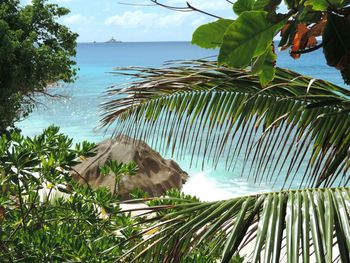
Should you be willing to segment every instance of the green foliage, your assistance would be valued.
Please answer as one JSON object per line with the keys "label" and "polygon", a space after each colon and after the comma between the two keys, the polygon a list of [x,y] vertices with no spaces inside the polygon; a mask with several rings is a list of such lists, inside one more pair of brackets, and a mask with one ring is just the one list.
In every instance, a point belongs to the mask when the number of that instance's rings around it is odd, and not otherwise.
{"label": "green foliage", "polygon": [[[239,17],[228,26],[225,18],[199,27],[193,34],[193,43],[206,48],[220,47],[218,61],[219,65],[225,65],[237,68],[244,68],[249,67],[254,69],[257,60],[264,66],[251,72],[258,75],[263,86],[272,81],[275,71],[275,56],[270,54],[270,46],[274,45],[273,39],[279,32],[281,36],[279,47],[284,50],[290,48],[291,57],[298,59],[303,53],[311,52],[323,46],[327,64],[340,70],[346,84],[350,84],[350,61],[349,56],[350,38],[348,37],[350,1],[338,0],[325,1],[321,0],[294,1],[290,0],[285,1],[289,10],[284,14],[276,12],[281,4],[282,0],[237,0],[233,5],[233,10]],[[322,38],[322,43],[318,44],[317,36]]]}
{"label": "green foliage", "polygon": [[0,114],[0,133],[4,132],[6,128],[13,125],[14,122],[27,115],[31,110],[35,103],[33,95],[39,93],[45,93],[47,86],[58,81],[73,82],[76,72],[75,63],[72,59],[76,53],[75,49],[77,34],[72,33],[68,28],[58,23],[57,20],[70,12],[69,11],[54,4],[47,4],[45,0],[34,0],[31,5],[22,6],[18,0],[6,0],[0,2]]}
{"label": "green foliage", "polygon": [[108,160],[106,164],[100,167],[99,167],[101,175],[106,176],[112,174],[115,178],[115,184],[113,192],[115,194],[119,193],[120,187],[120,182],[123,176],[126,175],[132,176],[136,174],[138,170],[137,164],[135,162],[131,162],[127,164],[124,164],[119,162],[115,160]]}
{"label": "green foliage", "polygon": [[[127,68],[125,73],[129,76],[135,74],[135,79],[126,90],[111,89],[109,95],[114,95],[109,103],[105,104],[105,125],[109,125],[116,120],[116,135],[124,134],[147,141],[158,138],[156,146],[158,150],[169,150],[171,154],[182,158],[191,154],[191,164],[203,167],[216,166],[220,163],[224,163],[226,169],[258,183],[264,181],[268,182],[283,181],[286,188],[297,182],[304,186],[313,187],[340,185],[346,186],[348,169],[350,140],[349,127],[350,91],[327,82],[303,76],[291,71],[277,68],[274,80],[266,87],[261,86],[258,78],[248,71],[216,66],[216,62],[200,61],[190,61],[160,69]],[[238,160],[243,162],[242,169],[236,169],[235,164]],[[297,174],[303,175],[301,179],[296,179]]]}
{"label": "green foliage", "polygon": [[[117,246],[110,250],[108,254],[102,252],[138,233],[139,228],[135,226],[135,221],[129,216],[120,213],[119,202],[118,198],[105,188],[100,188],[94,191],[87,185],[83,186],[76,183],[70,175],[71,167],[79,162],[79,160],[93,154],[95,145],[87,142],[79,143],[73,148],[72,139],[60,133],[58,127],[50,127],[41,134],[31,139],[25,138],[16,132],[7,137],[5,135],[0,138],[0,184],[1,188],[0,197],[0,257],[2,262],[110,262],[129,247],[123,245]],[[134,165],[120,165],[112,164],[111,169],[118,174],[136,170]]]}
{"label": "green foliage", "polygon": [[224,40],[221,46],[218,61],[220,65],[225,64],[237,68],[243,68],[248,66],[253,59],[265,53],[265,52],[272,44],[273,38],[278,30],[284,25],[283,20],[279,23],[274,24],[268,21],[268,13],[264,11],[251,11],[249,12],[245,12],[237,18],[227,30],[224,36]]}
{"label": "green foliage", "polygon": [[[350,196],[349,184],[350,110],[349,91],[325,81],[309,78],[288,70],[276,68],[275,77],[269,85],[262,87],[257,76],[253,75],[246,69],[236,69],[217,66],[216,62],[200,61],[177,61],[175,65],[160,69],[138,68],[127,68],[125,74],[135,77],[127,89],[109,89],[109,95],[119,96],[104,105],[106,114],[104,119],[106,126],[117,120],[116,135],[124,134],[150,141],[157,137],[156,146],[160,149],[169,150],[181,157],[188,153],[192,154],[191,163],[198,164],[200,160],[203,167],[209,163],[215,167],[220,160],[226,162],[226,168],[258,183],[284,181],[281,192],[249,196],[214,202],[202,202],[182,196],[176,191],[168,196],[151,200],[147,216],[140,222],[145,234],[143,241],[126,252],[118,259],[133,262],[243,262],[239,255],[245,256],[244,262],[317,262],[333,262],[340,258],[342,262],[349,262]],[[266,62],[273,63],[274,54],[270,45],[266,52],[255,59],[251,70],[260,75]],[[321,187],[314,189],[305,189],[290,191],[288,187],[297,185],[301,188],[308,187]],[[236,161],[242,162],[243,170],[235,170]],[[341,186],[345,188],[320,188]],[[199,161],[197,153],[203,153]],[[139,237],[135,235],[129,241]]]}
{"label": "green foliage", "polygon": [[164,195],[165,198],[158,199],[156,198],[150,201],[148,204],[152,206],[161,205],[172,205],[179,204],[178,200],[181,200],[181,202],[185,201],[190,202],[198,202],[199,200],[198,198],[190,195],[187,195],[183,193],[177,189],[170,189],[166,191]]}
{"label": "green foliage", "polygon": [[[88,185],[81,185],[74,181],[70,173],[72,167],[95,153],[95,145],[87,142],[77,143],[74,148],[72,139],[60,133],[57,127],[51,126],[41,134],[33,138],[25,138],[19,133],[13,132],[6,137],[5,133],[0,139],[0,255],[1,262],[119,262],[119,258],[128,252],[133,258],[135,253],[129,251],[134,247],[139,245],[150,233],[146,230],[150,225],[141,221],[143,217],[133,217],[128,213],[121,213],[119,197],[106,188],[99,188],[94,190]],[[125,164],[111,161],[101,168],[102,174],[112,174],[118,177],[125,175],[133,175],[138,171],[135,163]],[[171,190],[167,192],[167,198],[158,202],[172,206],[180,204],[198,202],[196,198],[185,195],[176,190]],[[206,262],[214,257],[214,254],[209,254],[196,248],[188,257],[186,262]],[[133,198],[146,198],[145,193],[139,190],[132,193]],[[210,247],[216,247],[213,242]],[[143,262],[158,262],[147,260]]]}
{"label": "green foliage", "polygon": [[271,46],[273,47],[268,47],[266,51],[260,56],[255,60],[252,66],[252,71],[253,73],[258,75],[260,80],[260,83],[264,86],[268,85],[274,78],[275,76],[276,68],[275,70],[275,65],[277,57],[273,49],[275,47]]}
{"label": "green foliage", "polygon": [[319,11],[324,11],[330,8],[335,8],[333,9],[342,8],[350,4],[350,1],[346,0],[306,0],[304,4],[306,6],[308,6],[312,7],[312,10]]}
{"label": "green foliage", "polygon": [[262,11],[275,12],[277,7],[281,2],[281,0],[237,0],[233,5],[233,11],[234,11],[236,15],[241,15],[243,12],[256,10],[257,11]]}
{"label": "green foliage", "polygon": [[[189,257],[198,250],[210,252],[210,254],[202,254],[202,258],[208,256],[207,260],[213,263],[216,258],[221,258],[221,262],[242,262],[238,257],[234,256],[246,242],[246,235],[253,238],[253,246],[245,252],[253,252],[249,259],[253,262],[277,262],[286,252],[288,262],[296,262],[301,250],[304,262],[309,262],[311,251],[319,262],[323,262],[323,255],[327,255],[326,262],[330,262],[339,252],[343,262],[348,262],[348,237],[346,233],[349,222],[348,189],[311,189],[313,190],[291,191],[236,198],[230,200],[207,203],[192,203],[177,205],[175,210],[169,213],[163,213],[159,223],[159,213],[154,219],[154,224],[150,228],[157,226],[156,232],[139,247],[132,248],[137,255],[133,260],[141,263],[140,257],[149,257],[149,253],[156,251],[162,255],[167,255],[165,262],[172,262],[171,259],[177,258],[177,262]],[[334,244],[333,239],[333,231],[335,231],[338,243]],[[191,243],[191,248],[187,245],[193,237],[197,236]],[[150,245],[149,249],[142,250],[146,245]],[[288,247],[284,248],[284,238]],[[167,242],[161,243],[161,239]]]}
{"label": "green foliage", "polygon": [[[249,2],[243,1],[235,2],[234,8],[236,13],[242,13],[235,21],[224,19],[220,19],[215,22],[204,25],[200,27],[194,32],[192,42],[193,43],[205,48],[213,48],[220,47],[220,53],[218,59],[220,65],[227,65],[232,67],[243,68],[249,66],[254,59],[260,61],[261,66],[253,72],[260,76],[261,82],[264,85],[268,84],[274,77],[275,54],[271,54],[271,47],[274,35],[283,27],[289,16],[276,16],[277,21],[271,21],[271,17],[267,12],[254,10],[254,1]],[[254,11],[247,11],[241,12],[244,8],[251,9]]]}
{"label": "green foliage", "polygon": [[223,38],[226,31],[228,27],[232,24],[233,20],[225,19],[221,19],[214,22],[200,26],[193,34],[192,43],[204,48],[216,48],[221,46],[222,44]]}
{"label": "green foliage", "polygon": [[[198,202],[200,201],[197,197],[189,195],[187,195],[183,193],[177,189],[170,189],[165,192],[164,196],[163,196],[159,198],[154,198],[147,202],[147,205],[151,207],[158,206],[174,206],[185,203],[189,203]],[[169,213],[169,210],[163,211],[159,210],[161,211],[158,211],[158,214],[165,215],[163,214]]]}
{"label": "green foliage", "polygon": [[238,15],[246,11],[252,11],[254,8],[255,0],[237,0],[233,5],[233,11]]}
{"label": "green foliage", "polygon": [[275,70],[274,67],[276,59],[273,49],[271,49],[273,38],[278,30],[282,27],[285,21],[283,19],[278,23],[274,24],[269,21],[268,13],[264,11],[251,11],[243,14],[229,27],[224,36],[223,44],[221,45],[220,52],[218,59],[219,64],[223,64],[234,67],[241,68],[248,67],[253,59],[260,61],[261,66],[254,68],[253,72],[259,75],[262,86],[263,85],[267,85],[274,77]]}
{"label": "green foliage", "polygon": [[[151,212],[140,223],[145,229],[144,239],[121,256],[120,260],[135,262],[247,262],[332,262],[336,261],[349,262],[350,240],[350,193],[349,186],[350,110],[349,91],[324,81],[309,78],[287,70],[275,67],[274,37],[280,32],[282,37],[278,46],[282,49],[290,48],[292,57],[298,59],[303,52],[311,52],[319,48],[316,37],[322,36],[324,51],[328,64],[341,70],[345,81],[350,80],[348,23],[350,11],[349,1],[340,0],[328,1],[284,1],[289,9],[287,14],[277,14],[281,0],[238,1],[233,4],[233,9],[239,17],[234,21],[220,20],[202,26],[195,31],[192,42],[204,48],[220,47],[218,64],[206,61],[177,62],[175,66],[160,69],[128,68],[123,74],[136,77],[126,89],[109,89],[109,95],[119,96],[102,105],[106,113],[103,119],[105,126],[117,121],[116,134],[126,134],[146,140],[157,138],[155,146],[181,156],[191,153],[191,163],[199,163],[197,154],[202,153],[202,168],[211,160],[214,167],[218,166],[219,160],[224,161],[228,170],[235,170],[235,162],[242,162],[243,169],[239,172],[258,183],[284,181],[281,192],[242,197],[222,201],[204,202],[185,197],[175,191],[160,199],[153,199],[149,202]],[[289,190],[295,181],[300,187],[344,187]],[[135,235],[128,242],[139,237]]]}
{"label": "green foliage", "polygon": [[149,194],[143,190],[138,188],[134,189],[129,193],[130,198],[133,199],[142,199],[149,198]]}
{"label": "green foliage", "polygon": [[[148,228],[154,229],[154,234],[138,246],[131,249],[138,256],[130,258],[135,262],[143,262],[141,258],[147,258],[151,255],[166,255],[166,257],[158,257],[159,262],[185,262],[187,258],[199,251],[210,262],[238,262],[243,262],[237,255],[239,251],[250,262],[280,262],[282,258],[288,262],[297,262],[301,259],[305,262],[310,262],[314,259],[318,262],[332,262],[339,255],[342,262],[349,262],[350,240],[349,232],[350,226],[350,188],[336,188],[334,189],[310,189],[294,191],[287,191],[235,198],[228,200],[204,203],[194,202],[179,204],[169,214],[160,207],[163,211],[162,215],[158,214],[151,218],[147,218],[147,223],[154,222]],[[244,248],[249,239],[251,239],[249,247]]]}

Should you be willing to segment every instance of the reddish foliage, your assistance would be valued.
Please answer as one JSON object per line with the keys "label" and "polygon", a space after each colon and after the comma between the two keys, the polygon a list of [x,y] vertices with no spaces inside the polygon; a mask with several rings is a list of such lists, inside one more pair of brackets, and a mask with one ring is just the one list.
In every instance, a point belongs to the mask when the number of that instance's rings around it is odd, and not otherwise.
{"label": "reddish foliage", "polygon": [[294,52],[302,50],[315,46],[317,43],[316,37],[309,33],[310,31],[305,24],[301,23],[302,24],[298,24],[297,29],[291,50],[291,56],[295,59],[297,59],[302,55]]}

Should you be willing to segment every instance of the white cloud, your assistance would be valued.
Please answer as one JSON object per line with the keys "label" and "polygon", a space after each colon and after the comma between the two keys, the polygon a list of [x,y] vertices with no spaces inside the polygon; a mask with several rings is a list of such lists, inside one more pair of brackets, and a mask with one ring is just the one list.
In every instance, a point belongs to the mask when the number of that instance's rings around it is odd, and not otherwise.
{"label": "white cloud", "polygon": [[207,18],[209,17],[201,16],[200,17],[192,21],[191,25],[194,27],[198,27],[199,26],[210,22],[210,19]]}
{"label": "white cloud", "polygon": [[80,14],[75,14],[63,18],[63,23],[67,25],[74,25],[85,24],[89,22],[89,19],[84,16]]}
{"label": "white cloud", "polygon": [[149,12],[149,13],[144,12],[140,10],[136,10],[134,11],[127,11],[120,15],[113,16],[106,19],[105,22],[106,25],[110,25],[119,26],[127,28],[161,28],[176,27],[181,25],[185,23],[187,19],[191,17],[191,14],[187,13],[174,12],[169,14],[162,14]]}
{"label": "white cloud", "polygon": [[[230,9],[233,5],[224,0],[188,0],[189,4],[197,8],[202,9],[205,11],[209,11],[226,10]],[[186,1],[184,0],[168,0],[164,3],[171,5],[182,6],[186,6]]]}

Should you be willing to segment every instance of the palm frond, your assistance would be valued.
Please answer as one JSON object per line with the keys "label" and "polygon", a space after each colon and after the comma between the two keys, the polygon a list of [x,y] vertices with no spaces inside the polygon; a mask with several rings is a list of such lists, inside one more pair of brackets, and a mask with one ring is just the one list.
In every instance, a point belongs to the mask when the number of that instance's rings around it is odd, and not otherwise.
{"label": "palm frond", "polygon": [[150,142],[155,147],[164,152],[169,150],[179,158],[190,155],[192,165],[204,165],[210,163],[216,168],[220,160],[225,160],[226,168],[237,172],[235,163],[243,163],[241,174],[258,182],[264,181],[274,182],[283,175],[285,188],[294,184],[313,187],[339,185],[346,186],[348,181],[350,134],[350,108],[349,91],[325,81],[312,79],[278,67],[273,83],[266,87],[261,86],[257,77],[250,74],[248,70],[241,70],[219,67],[212,61],[191,61],[189,62],[177,62],[161,69],[135,67],[118,69],[117,74],[129,75],[135,79],[125,87],[108,89],[109,101],[102,105],[103,114],[102,123],[106,126],[115,124],[115,135],[124,134]]}
{"label": "palm frond", "polygon": [[[327,188],[325,189],[308,189],[296,191],[285,191],[252,196],[241,197],[229,200],[206,203],[194,202],[175,206],[175,210],[169,213],[154,215],[154,221],[148,217],[144,222],[143,240],[119,258],[117,262],[193,262],[189,260],[199,251],[202,259],[206,258],[208,262],[229,262],[236,255],[244,256],[247,262],[336,262],[340,260],[344,262],[350,262],[350,188]],[[153,211],[157,211],[156,207],[152,207]],[[164,206],[158,209],[164,210]]]}

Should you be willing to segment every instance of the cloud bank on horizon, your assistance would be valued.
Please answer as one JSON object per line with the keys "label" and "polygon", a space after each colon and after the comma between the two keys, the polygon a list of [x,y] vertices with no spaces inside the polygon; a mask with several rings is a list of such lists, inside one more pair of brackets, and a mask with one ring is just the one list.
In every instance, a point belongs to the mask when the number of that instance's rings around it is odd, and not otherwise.
{"label": "cloud bank on horizon", "polygon": [[[79,34],[78,42],[105,41],[113,37],[123,41],[189,41],[195,28],[202,24],[215,20],[214,18],[195,12],[177,12],[158,6],[154,6],[149,0],[100,0],[96,1],[76,0],[49,0],[49,2],[58,4],[70,9],[71,13],[62,19],[62,22],[71,28],[71,30]],[[188,0],[192,5],[205,11],[211,13],[224,17],[234,17],[231,5],[225,0]],[[186,6],[186,0],[162,0],[162,3],[177,6]],[[32,0],[23,0],[27,5]]]}

